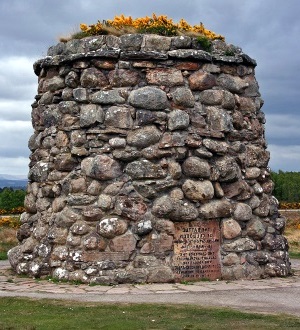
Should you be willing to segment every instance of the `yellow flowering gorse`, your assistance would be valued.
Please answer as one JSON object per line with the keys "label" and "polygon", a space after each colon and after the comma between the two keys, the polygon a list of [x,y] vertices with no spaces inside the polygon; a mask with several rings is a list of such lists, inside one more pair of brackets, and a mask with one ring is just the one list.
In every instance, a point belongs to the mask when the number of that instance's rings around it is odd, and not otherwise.
{"label": "yellow flowering gorse", "polygon": [[83,34],[87,36],[106,34],[110,33],[121,34],[130,32],[133,33],[153,33],[161,35],[170,36],[189,34],[197,36],[203,36],[212,40],[216,39],[225,40],[223,36],[216,33],[205,28],[202,23],[192,26],[182,19],[178,23],[174,23],[172,19],[164,15],[156,16],[154,13],[151,18],[147,16],[140,18],[133,19],[131,16],[124,16],[123,14],[119,16],[115,16],[113,20],[107,20],[102,22],[98,21],[96,24],[88,25],[83,23],[79,25]]}
{"label": "yellow flowering gorse", "polygon": [[284,210],[291,209],[300,209],[300,203],[298,202],[280,202],[279,205],[279,209],[286,209]]}
{"label": "yellow flowering gorse", "polygon": [[19,228],[21,224],[20,221],[19,217],[6,216],[4,217],[0,217],[0,227],[6,227],[15,228]]}
{"label": "yellow flowering gorse", "polygon": [[9,210],[5,209],[0,209],[0,217],[1,215],[14,214],[20,214],[24,212],[25,212],[25,208],[23,206],[19,206]]}

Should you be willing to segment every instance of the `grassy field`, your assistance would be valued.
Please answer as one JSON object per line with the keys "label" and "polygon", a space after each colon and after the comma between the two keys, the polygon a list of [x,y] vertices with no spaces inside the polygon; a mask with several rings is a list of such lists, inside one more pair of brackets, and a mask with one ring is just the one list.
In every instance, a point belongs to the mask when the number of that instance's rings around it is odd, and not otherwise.
{"label": "grassy field", "polygon": [[6,260],[7,258],[7,251],[18,244],[18,241],[16,237],[16,229],[4,226],[2,227],[0,227],[0,260]]}
{"label": "grassy field", "polygon": [[32,300],[20,298],[1,298],[0,303],[0,329],[13,330],[62,329],[110,329],[115,330],[170,329],[174,330],[179,329],[237,329],[241,330],[246,329],[270,329],[274,330],[279,329],[300,329],[300,319],[295,317],[284,315],[275,316],[250,313],[244,313],[228,309],[210,308],[203,308],[194,306],[182,305],[173,306],[153,304],[117,304],[79,303],[65,301],[43,300]]}
{"label": "grassy field", "polygon": [[281,214],[286,217],[287,221],[285,232],[284,234],[287,239],[289,243],[289,253],[290,257],[295,258],[300,258],[300,210],[295,210],[291,211],[287,210],[283,210],[282,209]]}

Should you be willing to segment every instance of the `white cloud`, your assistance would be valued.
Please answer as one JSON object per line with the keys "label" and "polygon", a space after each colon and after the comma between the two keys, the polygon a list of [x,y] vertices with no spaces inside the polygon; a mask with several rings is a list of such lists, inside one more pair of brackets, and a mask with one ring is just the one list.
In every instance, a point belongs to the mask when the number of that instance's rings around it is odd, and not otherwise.
{"label": "white cloud", "polygon": [[28,172],[28,167],[29,161],[28,157],[1,157],[0,166],[0,173],[3,174],[18,175],[27,176]]}
{"label": "white cloud", "polygon": [[33,131],[31,126],[31,122],[27,121],[0,121],[0,157],[25,157],[29,155],[28,145],[28,141]]}
{"label": "white cloud", "polygon": [[300,123],[300,116],[289,114],[269,114],[266,119],[266,124],[267,140],[275,140],[280,141],[281,139],[283,144],[286,144],[287,139],[293,146],[298,141],[300,145],[300,129],[299,131]]}
{"label": "white cloud", "polygon": [[286,171],[299,171],[300,157],[300,145],[296,145],[282,146],[269,144],[268,149],[270,151],[271,155],[269,166],[273,171],[277,171],[280,169]]}
{"label": "white cloud", "polygon": [[31,124],[31,103],[33,102],[37,87],[37,78],[34,73],[32,67],[34,59],[30,57],[7,56],[1,58],[0,65],[0,173],[22,175],[28,174],[29,153],[28,146],[28,140],[33,131]]}
{"label": "white cloud", "polygon": [[300,116],[289,114],[271,114],[267,116],[266,133],[266,137],[269,142],[268,148],[271,156],[269,165],[272,170],[276,171],[280,170],[287,171],[300,171],[300,129],[299,131],[300,123]]}
{"label": "white cloud", "polygon": [[16,79],[17,82],[24,83],[28,83],[28,76],[32,76],[35,77],[35,82],[37,77],[36,77],[33,72],[33,66],[34,60],[33,58],[14,56],[10,56],[12,57],[3,57],[1,58],[0,67],[0,75],[8,76],[12,78],[12,79]]}
{"label": "white cloud", "polygon": [[32,100],[25,101],[21,100],[7,100],[3,101],[0,101],[0,120],[11,121],[15,120],[24,121],[30,121],[31,117],[31,103],[34,101]]}
{"label": "white cloud", "polygon": [[[32,130],[31,123],[30,121],[17,121],[19,120],[13,121],[7,121],[3,120],[5,121],[0,121],[0,133],[2,134],[6,134],[9,132],[15,133],[18,132],[27,132],[30,130]],[[1,143],[1,139],[0,141]]]}
{"label": "white cloud", "polygon": [[5,100],[9,99],[16,100],[22,100],[31,98],[33,99],[36,93],[37,87],[37,78],[33,71],[34,58],[20,57],[15,56],[13,57],[2,57],[0,63],[0,98]]}

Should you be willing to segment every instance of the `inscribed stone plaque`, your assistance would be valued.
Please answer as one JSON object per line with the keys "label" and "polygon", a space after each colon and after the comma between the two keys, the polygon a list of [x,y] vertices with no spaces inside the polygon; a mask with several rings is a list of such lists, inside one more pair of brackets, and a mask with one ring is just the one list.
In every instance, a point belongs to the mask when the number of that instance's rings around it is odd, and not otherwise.
{"label": "inscribed stone plaque", "polygon": [[175,223],[175,236],[174,245],[173,268],[176,280],[184,280],[193,281],[203,278],[207,278],[213,280],[217,279],[221,277],[221,271],[219,251],[220,249],[220,231],[219,222],[216,220],[210,220],[208,221],[196,221],[180,223]]}

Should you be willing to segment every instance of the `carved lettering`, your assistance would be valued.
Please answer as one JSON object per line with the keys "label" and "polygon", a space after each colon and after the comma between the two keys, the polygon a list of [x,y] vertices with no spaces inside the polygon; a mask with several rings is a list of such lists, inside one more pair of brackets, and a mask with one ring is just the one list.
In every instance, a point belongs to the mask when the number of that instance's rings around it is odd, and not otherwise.
{"label": "carved lettering", "polygon": [[220,233],[219,222],[216,220],[210,220],[208,221],[195,221],[183,223],[175,223],[175,237],[174,244],[173,269],[175,274],[176,280],[197,280],[205,278],[213,280],[221,277],[221,271],[219,251],[220,249]]}

